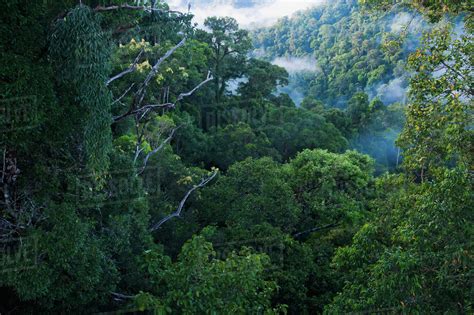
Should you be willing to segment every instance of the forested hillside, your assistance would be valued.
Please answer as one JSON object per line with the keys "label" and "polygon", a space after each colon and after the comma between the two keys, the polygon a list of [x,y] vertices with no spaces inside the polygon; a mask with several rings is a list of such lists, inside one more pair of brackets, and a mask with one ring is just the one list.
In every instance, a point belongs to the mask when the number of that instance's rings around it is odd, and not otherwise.
{"label": "forested hillside", "polygon": [[357,0],[338,0],[298,13],[291,18],[282,19],[273,27],[256,30],[253,35],[257,54],[269,60],[285,57],[292,63],[315,63],[314,69],[295,73],[295,88],[303,95],[308,95],[331,106],[343,107],[356,92],[367,92],[371,97],[380,96],[386,105],[404,101],[407,82],[407,76],[404,66],[408,54],[414,50],[423,29],[428,29],[421,17],[414,12],[405,8],[396,9],[382,14],[367,14],[367,8],[358,5]]}
{"label": "forested hillside", "polygon": [[[8,0],[1,11],[0,78],[0,314],[47,313],[248,314],[340,314],[351,313],[468,314],[473,312],[473,151],[473,16],[470,1],[391,1],[385,0],[335,1],[281,20],[273,27],[250,31],[240,28],[235,18],[208,17],[203,28],[194,26],[191,12],[172,11],[164,1],[87,0],[45,1]],[[257,1],[239,1],[238,6],[253,6]],[[301,93],[301,102],[294,102],[294,92]],[[404,91],[394,95],[394,85]]]}

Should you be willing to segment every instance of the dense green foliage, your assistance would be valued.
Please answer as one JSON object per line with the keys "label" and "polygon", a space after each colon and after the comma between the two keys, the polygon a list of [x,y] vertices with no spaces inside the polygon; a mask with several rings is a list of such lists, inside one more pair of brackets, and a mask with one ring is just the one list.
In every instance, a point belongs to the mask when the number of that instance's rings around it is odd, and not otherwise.
{"label": "dense green foliage", "polygon": [[[473,175],[473,28],[466,1],[416,1],[395,7],[383,1],[336,1],[280,21],[275,27],[254,31],[255,49],[265,48],[266,57],[253,59],[251,36],[231,18],[208,18],[205,30],[192,27],[190,15],[173,12],[161,0],[129,4],[125,1],[63,1],[59,2],[11,0],[2,12],[0,55],[0,193],[0,313],[62,313],[141,312],[157,314],[330,314],[353,313],[466,314],[474,311],[472,286],[474,221]],[[298,107],[281,88],[295,83],[295,75],[267,61],[280,56],[314,57],[321,70],[297,75],[304,97]],[[418,45],[408,34],[386,34],[393,17],[405,10],[417,10],[435,22]],[[400,77],[411,74],[408,105],[384,102],[370,92],[374,85]],[[454,35],[449,20],[461,13],[466,25],[463,33]]]}
{"label": "dense green foliage", "polygon": [[[254,53],[268,60],[286,59],[291,63],[313,65],[313,69],[291,73],[289,87],[281,89],[297,99],[299,94],[306,96],[300,106],[307,107],[305,103],[319,101],[327,108],[337,108],[342,111],[331,110],[324,114],[343,134],[349,141],[350,147],[371,155],[377,160],[377,173],[395,169],[398,165],[399,155],[398,149],[394,145],[394,141],[403,127],[403,110],[400,104],[404,104],[408,78],[404,65],[409,54],[419,41],[421,20],[410,11],[398,9],[382,14],[369,14],[354,1],[331,1],[326,5],[299,12],[291,19],[283,18],[276,25],[253,32],[255,48]],[[391,106],[385,108],[381,102]]]}
{"label": "dense green foliage", "polygon": [[[316,70],[309,73],[297,74],[306,83],[295,86],[303,93],[332,106],[343,107],[345,102],[357,92],[368,91],[403,74],[403,62],[407,55],[407,51],[400,46],[395,49],[381,49],[381,43],[385,43],[397,34],[391,34],[391,25],[396,17],[395,13],[387,14],[383,17],[376,15],[368,15],[357,6],[357,1],[338,1],[329,1],[328,5],[318,7],[297,13],[292,19],[284,18],[272,27],[257,30],[253,35],[256,49],[270,60],[276,57],[300,57],[309,56],[317,66]],[[407,44],[415,38],[417,34],[410,34]]]}

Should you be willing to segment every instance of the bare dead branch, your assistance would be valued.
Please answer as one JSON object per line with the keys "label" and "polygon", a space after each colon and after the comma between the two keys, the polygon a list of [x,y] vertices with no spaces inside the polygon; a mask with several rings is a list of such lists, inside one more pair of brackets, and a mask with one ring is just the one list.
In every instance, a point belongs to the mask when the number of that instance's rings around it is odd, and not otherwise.
{"label": "bare dead branch", "polygon": [[98,6],[93,9],[96,12],[105,12],[118,10],[122,9],[126,10],[139,11],[152,12],[169,13],[181,15],[186,15],[183,13],[178,11],[170,10],[165,10],[157,8],[150,7],[144,6],[135,6],[127,4],[121,4],[123,5],[102,6]]}
{"label": "bare dead branch", "polygon": [[121,301],[125,300],[133,299],[136,297],[132,295],[127,295],[120,293],[114,292],[110,292],[112,296],[113,296],[116,301]]}
{"label": "bare dead branch", "polygon": [[[140,171],[137,175],[139,175],[143,173],[147,166],[147,164],[150,158],[158,152],[162,150],[164,146],[170,142],[173,139],[174,135],[176,132],[181,126],[177,126],[179,127],[174,128],[166,139],[156,148],[147,154],[144,160],[143,165]],[[140,150],[138,154],[139,157],[139,154],[144,150]]]}
{"label": "bare dead branch", "polygon": [[[127,112],[121,115],[113,117],[113,122],[117,122],[129,116],[130,116],[145,112],[149,112],[150,110],[157,109],[162,108],[160,109],[167,108],[165,109],[174,107],[175,104],[171,103],[167,103],[163,104],[153,104],[145,105],[142,107],[134,110],[130,110]],[[139,118],[141,119],[145,116],[143,115]]]}
{"label": "bare dead branch", "polygon": [[139,146],[137,142],[137,146],[134,158],[134,162],[135,164],[137,160],[140,155],[144,150],[146,148],[139,148]]}
{"label": "bare dead branch", "polygon": [[116,103],[121,101],[130,91],[135,85],[135,83],[132,83],[122,95],[118,98],[112,102],[112,105]]}
{"label": "bare dead branch", "polygon": [[139,120],[143,119],[149,112],[158,109],[170,109],[175,107],[177,103],[185,98],[190,96],[193,94],[204,85],[214,79],[209,71],[206,79],[200,83],[198,85],[188,92],[179,94],[175,102],[168,102],[161,104],[147,104],[135,109],[131,109],[127,112],[121,115],[114,117],[112,121],[117,122],[129,116],[134,115],[140,114]]}
{"label": "bare dead branch", "polygon": [[165,103],[163,104],[149,104],[144,106],[137,111],[137,113],[141,113],[140,112],[143,114],[139,117],[139,120],[143,119],[149,111],[156,109],[170,109],[175,107],[175,104],[173,103]]}
{"label": "bare dead branch", "polygon": [[140,111],[141,105],[145,96],[147,88],[150,82],[156,75],[161,64],[175,52],[179,48],[184,45],[186,41],[186,37],[184,37],[179,43],[170,49],[155,63],[143,82],[140,87],[136,94],[133,102],[131,105],[129,110],[125,113],[121,115],[117,116],[113,118],[113,122],[116,122],[128,116],[136,114]]}
{"label": "bare dead branch", "polygon": [[150,228],[150,232],[156,231],[157,230],[165,223],[171,219],[175,217],[180,217],[182,211],[187,200],[194,191],[205,186],[217,176],[218,170],[214,170],[211,175],[206,178],[203,178],[199,184],[192,187],[184,196],[176,210],[176,211],[165,217],[155,224]]}
{"label": "bare dead branch", "polygon": [[194,88],[190,91],[186,93],[181,93],[178,97],[176,102],[175,103],[183,99],[183,98],[191,96],[195,91],[199,89],[204,85],[212,80],[213,80],[213,76],[212,76],[210,71],[209,70],[206,79],[200,83]]}
{"label": "bare dead branch", "polygon": [[340,223],[331,223],[333,224],[324,225],[326,226],[317,227],[310,229],[297,233],[296,233],[292,235],[296,238],[306,234],[312,233],[314,232],[323,230],[328,229],[339,226],[342,224]]}
{"label": "bare dead branch", "polygon": [[153,77],[155,77],[161,64],[173,54],[176,50],[184,45],[187,39],[185,36],[179,43],[167,51],[153,66],[151,70],[145,79],[140,89],[139,94],[143,93],[144,89],[146,88]]}
{"label": "bare dead branch", "polygon": [[107,86],[114,81],[124,76],[129,73],[131,73],[135,71],[137,67],[137,65],[141,57],[144,52],[144,49],[141,49],[139,53],[130,67],[118,74],[107,80],[106,84]]}

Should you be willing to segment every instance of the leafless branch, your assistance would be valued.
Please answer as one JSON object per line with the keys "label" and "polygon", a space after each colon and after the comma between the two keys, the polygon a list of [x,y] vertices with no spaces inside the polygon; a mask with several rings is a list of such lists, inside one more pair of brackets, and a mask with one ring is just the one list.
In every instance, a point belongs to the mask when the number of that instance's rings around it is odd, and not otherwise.
{"label": "leafless branch", "polygon": [[128,299],[133,299],[136,297],[132,295],[127,295],[115,292],[110,292],[112,296],[113,296],[115,300],[120,301]]}
{"label": "leafless branch", "polygon": [[187,39],[185,36],[179,43],[167,51],[153,66],[151,70],[145,79],[139,91],[139,94],[143,93],[143,92],[148,85],[152,78],[155,77],[161,64],[173,54],[176,50],[184,45]]}
{"label": "leafless branch", "polygon": [[135,83],[132,83],[122,95],[111,103],[114,104],[121,101],[130,91],[135,85]]}
{"label": "leafless branch", "polygon": [[160,104],[147,104],[135,109],[132,108],[127,112],[121,115],[117,116],[113,118],[114,122],[117,122],[129,116],[133,115],[140,114],[140,120],[144,118],[150,111],[158,109],[170,109],[175,107],[177,103],[185,98],[190,96],[193,94],[204,85],[214,79],[209,71],[206,79],[200,83],[198,85],[188,92],[179,94],[175,102],[167,102]]}
{"label": "leafless branch", "polygon": [[156,12],[167,13],[171,13],[181,15],[186,15],[183,13],[178,11],[170,10],[165,10],[157,8],[150,7],[144,6],[135,6],[127,4],[123,4],[121,5],[103,6],[98,6],[94,8],[95,13],[96,12],[105,12],[118,10],[122,9],[135,11]]}
{"label": "leafless branch", "polygon": [[131,108],[125,113],[121,115],[113,117],[113,122],[117,122],[129,116],[131,116],[139,113],[146,110],[159,107],[164,108],[162,107],[167,107],[167,104],[160,104],[158,105],[146,105],[140,108],[136,109]]}
{"label": "leafless branch", "polygon": [[138,62],[139,62],[141,57],[144,52],[144,49],[141,49],[139,53],[130,67],[118,74],[107,80],[106,84],[107,86],[114,81],[126,75],[126,74],[134,72],[136,70]]}
{"label": "leafless branch", "polygon": [[218,172],[218,170],[214,170],[211,175],[205,178],[203,178],[199,184],[192,187],[184,196],[176,210],[176,211],[165,217],[151,227],[150,230],[152,232],[157,230],[165,223],[171,219],[175,217],[180,217],[182,211],[185,204],[187,200],[194,191],[205,186],[215,178]]}
{"label": "leafless branch", "polygon": [[137,146],[134,158],[134,162],[135,164],[137,160],[140,155],[144,150],[146,148],[142,147],[144,148],[140,148],[139,146],[137,141]]}
{"label": "leafless branch", "polygon": [[149,104],[145,105],[139,109],[135,111],[135,113],[139,113],[143,114],[139,117],[139,120],[143,119],[149,111],[156,109],[170,109],[175,107],[175,103],[167,102],[169,103],[157,104]]}
{"label": "leafless branch", "polygon": [[326,226],[317,227],[300,232],[293,235],[295,238],[299,237],[303,235],[327,229],[339,226],[342,224],[340,223],[331,223],[333,224],[324,225]]}
{"label": "leafless branch", "polygon": [[[140,171],[137,175],[139,175],[143,173],[147,166],[149,159],[158,152],[163,149],[164,146],[171,141],[174,136],[174,135],[176,132],[181,126],[177,126],[179,127],[174,128],[166,139],[156,148],[147,154],[144,160],[143,165]],[[138,159],[139,154],[144,150],[140,150],[137,157]]]}
{"label": "leafless branch", "polygon": [[212,80],[213,80],[213,78],[210,71],[209,70],[206,79],[200,83],[194,88],[190,91],[186,93],[181,93],[178,97],[176,101],[177,102],[183,99],[183,98],[191,96],[193,93],[204,85]]}
{"label": "leafless branch", "polygon": [[133,115],[140,112],[141,105],[145,96],[147,88],[149,84],[153,77],[155,77],[161,64],[175,52],[179,48],[184,45],[186,41],[186,37],[184,37],[179,43],[170,49],[155,63],[143,82],[142,82],[138,91],[137,92],[128,112],[113,118],[113,122],[116,122],[128,116]]}

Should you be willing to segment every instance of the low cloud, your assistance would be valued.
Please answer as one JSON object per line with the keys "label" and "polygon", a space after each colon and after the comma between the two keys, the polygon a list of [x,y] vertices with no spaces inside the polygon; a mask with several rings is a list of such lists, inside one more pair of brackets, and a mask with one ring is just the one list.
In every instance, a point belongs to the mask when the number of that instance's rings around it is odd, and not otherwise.
{"label": "low cloud", "polygon": [[191,6],[191,13],[195,15],[194,19],[201,27],[206,17],[213,16],[223,17],[228,16],[235,18],[242,28],[253,28],[273,25],[278,19],[286,16],[290,16],[295,12],[319,5],[323,4],[328,0],[189,0],[169,0],[168,3],[171,9],[187,12],[189,2]]}
{"label": "low cloud", "polygon": [[297,87],[290,84],[290,85],[283,87],[278,87],[276,95],[283,94],[288,94],[288,95],[292,100],[298,108],[301,104],[305,96],[302,92],[299,91]]}
{"label": "low cloud", "polygon": [[278,57],[273,60],[272,63],[281,67],[285,68],[289,73],[308,72],[319,72],[320,68],[315,60],[309,57]]}
{"label": "low cloud", "polygon": [[377,95],[385,104],[391,104],[396,102],[400,102],[402,103],[406,102],[407,94],[407,90],[406,80],[403,78],[395,78],[386,84],[382,84],[376,89]]}
{"label": "low cloud", "polygon": [[393,18],[390,26],[391,32],[397,33],[401,33],[407,29],[410,33],[416,32],[420,32],[423,28],[423,22],[422,18],[418,17],[406,12],[399,13]]}
{"label": "low cloud", "polygon": [[264,47],[260,47],[262,48],[254,49],[250,54],[250,56],[254,58],[263,58],[267,55],[266,51]]}
{"label": "low cloud", "polygon": [[288,94],[293,101],[297,106],[301,106],[300,105],[305,96],[303,92],[304,88],[301,86],[299,78],[300,75],[306,73],[317,73],[321,71],[320,67],[315,59],[308,56],[304,57],[279,57],[274,59],[272,63],[286,69],[290,75],[289,78],[289,84],[283,87],[279,87],[278,93],[284,93]]}
{"label": "low cloud", "polygon": [[233,95],[237,95],[238,90],[241,84],[244,84],[248,82],[249,81],[247,77],[243,77],[231,80],[227,83],[226,91],[231,94]]}
{"label": "low cloud", "polygon": [[452,32],[452,36],[456,39],[460,39],[461,37],[465,35],[465,27],[463,22],[457,22]]}

